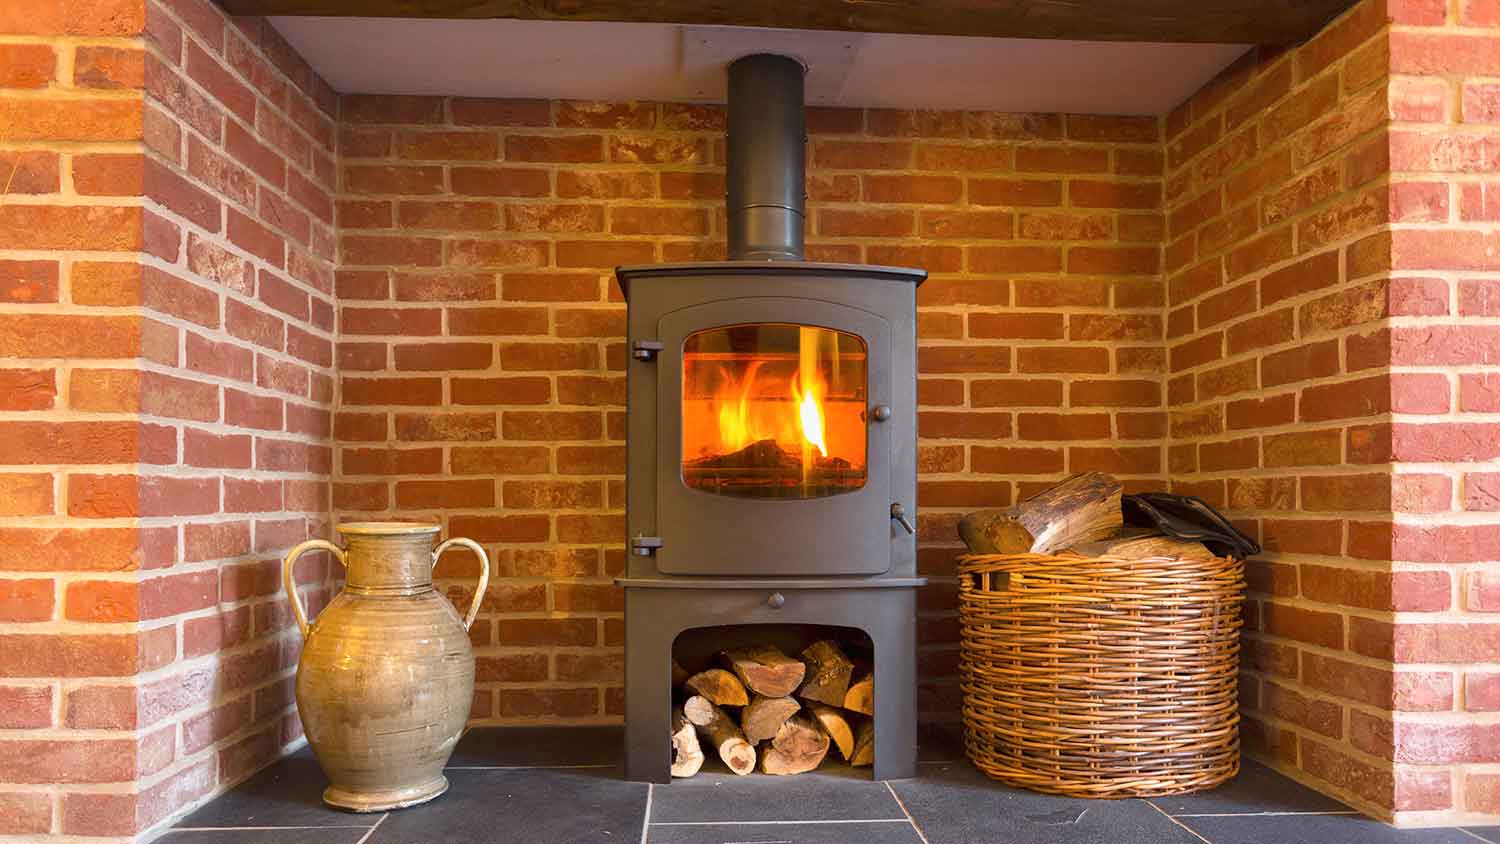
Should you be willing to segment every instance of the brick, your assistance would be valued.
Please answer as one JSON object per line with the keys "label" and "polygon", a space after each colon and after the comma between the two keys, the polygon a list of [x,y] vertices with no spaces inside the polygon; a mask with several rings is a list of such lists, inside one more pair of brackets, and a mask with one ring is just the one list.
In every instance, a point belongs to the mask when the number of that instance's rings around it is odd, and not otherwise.
{"label": "brick", "polygon": [[572,163],[599,162],[604,160],[604,148],[603,137],[596,135],[578,135],[557,137],[534,135],[507,135],[504,146],[504,158],[510,161]]}
{"label": "brick", "polygon": [[1147,182],[1134,183],[1126,182],[1095,181],[1084,179],[1070,179],[1068,183],[1068,201],[1071,206],[1082,208],[1100,208],[1153,210],[1161,207],[1162,193],[1160,184]]}
{"label": "brick", "polygon": [[54,302],[58,301],[59,281],[59,267],[55,261],[0,261],[0,303],[22,304]]}
{"label": "brick", "polygon": [[441,441],[445,440],[466,441],[494,440],[496,436],[495,414],[491,413],[468,413],[397,413],[394,420],[397,439],[405,441]]}
{"label": "brick", "polygon": [[586,440],[599,439],[603,433],[601,419],[596,411],[505,411],[502,420],[502,435],[509,440]]}
{"label": "brick", "polygon": [[1344,630],[1342,617],[1337,614],[1266,601],[1264,605],[1266,631],[1275,635],[1336,650],[1343,648]]}
{"label": "brick", "polygon": [[57,393],[56,376],[52,370],[18,369],[0,369],[0,409],[20,411],[52,409],[55,405]]}
{"label": "brick", "polygon": [[1265,388],[1320,378],[1335,374],[1339,367],[1339,351],[1336,339],[1323,342],[1306,344],[1283,351],[1268,355],[1261,360],[1261,384]]}
{"label": "brick", "polygon": [[[550,102],[544,100],[471,98],[454,97],[449,104],[455,124],[463,125],[500,126],[546,126],[551,124]],[[428,105],[423,112],[424,122],[430,122],[424,119],[432,113]],[[398,120],[391,122],[406,123],[412,121]]]}
{"label": "brick", "polygon": [[[970,178],[968,182],[968,195],[970,203],[986,206],[1062,206],[1062,183],[1056,180],[1044,179],[986,179]],[[1074,202],[1085,207],[1102,207],[1099,205],[1090,205],[1086,202]]]}

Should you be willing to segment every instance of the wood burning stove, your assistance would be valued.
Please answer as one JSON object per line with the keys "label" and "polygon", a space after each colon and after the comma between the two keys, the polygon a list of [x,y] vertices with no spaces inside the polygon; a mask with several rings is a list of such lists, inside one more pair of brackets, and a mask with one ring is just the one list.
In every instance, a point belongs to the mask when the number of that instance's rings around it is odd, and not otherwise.
{"label": "wood burning stove", "polygon": [[631,555],[621,584],[626,592],[626,775],[637,780],[668,782],[672,647],[685,630],[736,625],[812,625],[862,630],[873,646],[876,680],[875,778],[911,777],[915,762],[915,588],[925,583],[915,569],[916,469],[916,289],[927,273],[914,269],[804,262],[802,256],[804,121],[801,64],[785,57],[760,55],[740,59],[730,67],[728,174],[730,262],[622,267],[615,274],[629,305],[627,523]]}

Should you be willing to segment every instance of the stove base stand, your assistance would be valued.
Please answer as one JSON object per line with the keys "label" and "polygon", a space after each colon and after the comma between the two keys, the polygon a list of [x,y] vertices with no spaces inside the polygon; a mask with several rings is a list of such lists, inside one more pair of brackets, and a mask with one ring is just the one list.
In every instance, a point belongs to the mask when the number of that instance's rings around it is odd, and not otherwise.
{"label": "stove base stand", "polygon": [[671,666],[673,644],[680,633],[694,628],[737,625],[808,624],[863,629],[873,642],[877,681],[875,685],[875,755],[873,779],[881,780],[915,777],[917,748],[916,653],[916,595],[914,585],[877,586],[872,584],[839,588],[784,588],[784,580],[774,589],[745,588],[743,580],[734,588],[626,588],[626,701],[625,774],[632,781],[670,783],[672,679]]}

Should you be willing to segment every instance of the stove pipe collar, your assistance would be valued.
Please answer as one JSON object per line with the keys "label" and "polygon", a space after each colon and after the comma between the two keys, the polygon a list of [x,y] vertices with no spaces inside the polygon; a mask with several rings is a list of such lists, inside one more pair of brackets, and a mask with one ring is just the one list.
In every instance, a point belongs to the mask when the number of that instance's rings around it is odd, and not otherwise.
{"label": "stove pipe collar", "polygon": [[736,60],[728,68],[727,153],[727,223],[728,257],[733,260],[804,260],[806,137],[804,98],[804,66],[792,57],[768,54],[754,54]]}

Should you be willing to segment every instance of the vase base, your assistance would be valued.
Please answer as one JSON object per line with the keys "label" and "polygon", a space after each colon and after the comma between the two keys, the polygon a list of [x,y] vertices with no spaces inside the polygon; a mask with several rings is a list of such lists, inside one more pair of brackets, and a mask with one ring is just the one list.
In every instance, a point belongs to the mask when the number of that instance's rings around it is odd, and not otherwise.
{"label": "vase base", "polygon": [[434,780],[416,786],[393,789],[365,790],[354,790],[331,785],[323,793],[323,801],[331,806],[358,813],[379,812],[410,807],[425,803],[445,793],[450,788],[446,776],[439,776]]}

